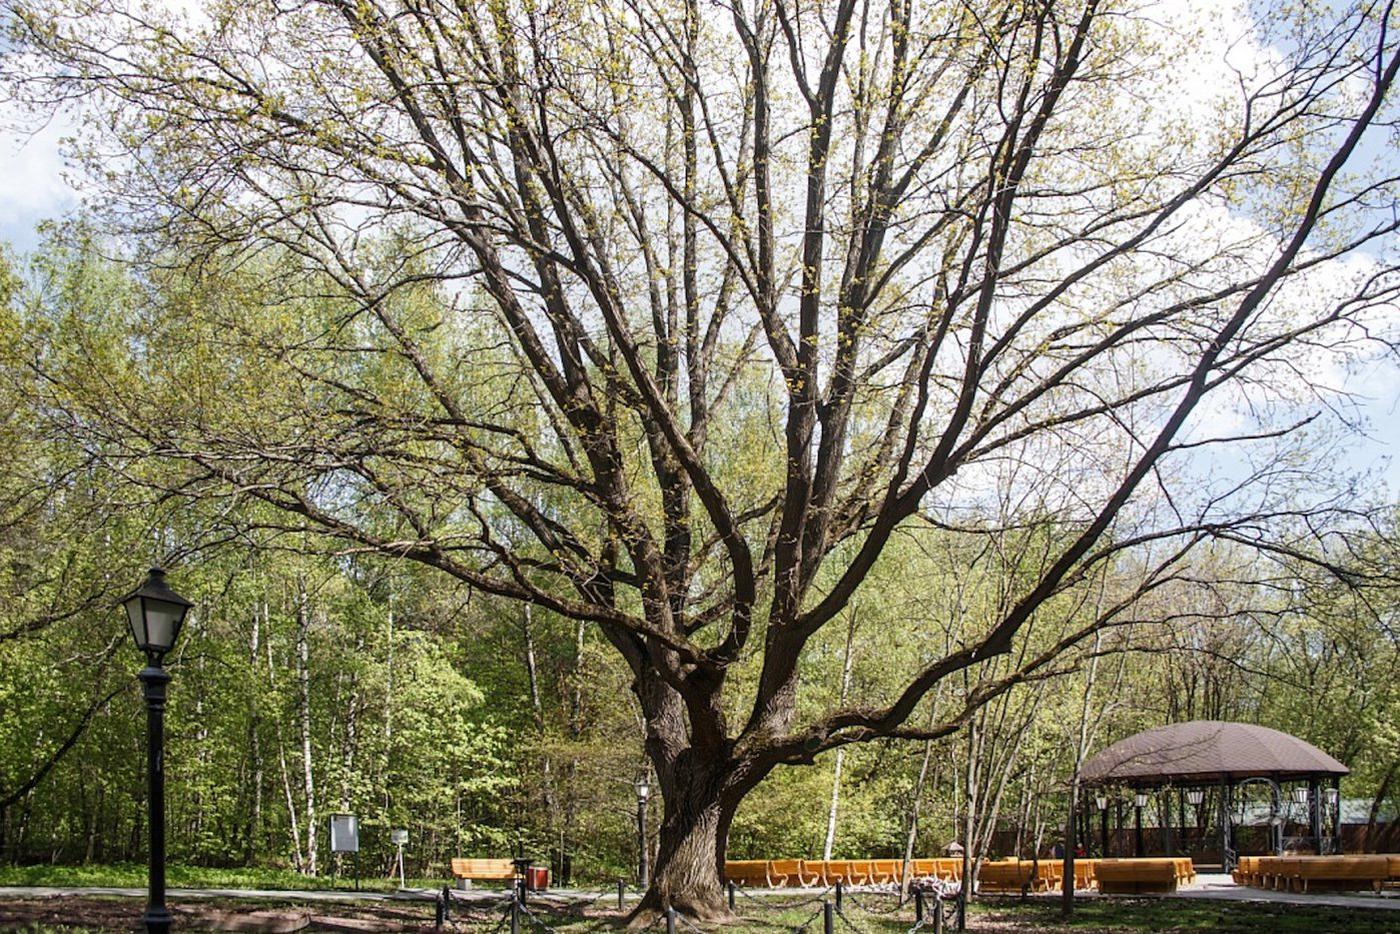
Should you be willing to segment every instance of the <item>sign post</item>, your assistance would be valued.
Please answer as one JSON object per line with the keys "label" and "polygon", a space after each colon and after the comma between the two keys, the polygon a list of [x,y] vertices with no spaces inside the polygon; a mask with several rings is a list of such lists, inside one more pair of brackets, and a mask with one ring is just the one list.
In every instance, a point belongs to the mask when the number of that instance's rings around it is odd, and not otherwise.
{"label": "sign post", "polygon": [[404,865],[404,847],[408,841],[408,831],[405,829],[395,829],[391,831],[391,841],[397,848],[397,861],[400,880],[400,889],[406,888],[405,872]]}
{"label": "sign post", "polygon": [[330,818],[330,833],[331,849],[333,853],[354,853],[355,890],[359,891],[360,885],[358,855],[359,849],[358,822],[356,815],[346,814],[332,814]]}

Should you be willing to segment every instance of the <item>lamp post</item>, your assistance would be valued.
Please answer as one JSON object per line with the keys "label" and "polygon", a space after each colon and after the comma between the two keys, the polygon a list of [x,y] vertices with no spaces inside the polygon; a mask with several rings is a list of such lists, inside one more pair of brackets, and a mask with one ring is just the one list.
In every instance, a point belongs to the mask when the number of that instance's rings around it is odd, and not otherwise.
{"label": "lamp post", "polygon": [[1311,797],[1309,786],[1300,784],[1293,787],[1290,793],[1293,803],[1303,809],[1304,819],[1298,822],[1307,824],[1320,854],[1320,836],[1312,820]]}
{"label": "lamp post", "polygon": [[[1203,837],[1205,833],[1201,829],[1201,820],[1200,815],[1201,809],[1204,799],[1204,791],[1200,788],[1193,788],[1186,791],[1185,795],[1186,799],[1192,806],[1196,819],[1198,830],[1200,830]],[[1205,844],[1202,839],[1202,846]]]}
{"label": "lamp post", "polygon": [[1135,818],[1135,855],[1139,858],[1143,856],[1144,845],[1143,840],[1142,812],[1148,803],[1149,795],[1143,791],[1139,791],[1134,794]]}
{"label": "lamp post", "polygon": [[142,922],[149,933],[169,931],[171,918],[165,904],[165,871],[163,719],[170,675],[162,666],[163,657],[172,649],[192,603],[171,590],[165,580],[164,569],[152,567],[142,585],[121,600],[137,648],[145,654],[147,665],[138,673],[147,709],[147,748],[149,849],[148,900]]}
{"label": "lamp post", "polygon": [[1341,853],[1341,829],[1340,796],[1339,788],[1334,785],[1323,790],[1325,800],[1332,824],[1332,839],[1330,843],[1329,850],[1334,853]]}
{"label": "lamp post", "polygon": [[647,803],[650,791],[649,782],[643,777],[636,781],[638,837],[639,850],[638,879],[639,888],[644,890],[649,886],[650,876],[648,843],[646,826],[647,812]]}

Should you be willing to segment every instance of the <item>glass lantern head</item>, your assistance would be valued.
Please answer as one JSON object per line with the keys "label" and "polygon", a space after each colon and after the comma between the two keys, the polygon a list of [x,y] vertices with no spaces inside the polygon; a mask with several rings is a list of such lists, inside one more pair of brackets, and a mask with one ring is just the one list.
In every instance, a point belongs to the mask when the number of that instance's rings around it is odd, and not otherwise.
{"label": "glass lantern head", "polygon": [[193,603],[171,590],[165,579],[165,571],[157,567],[151,569],[141,586],[123,598],[121,602],[125,610],[130,631],[137,646],[154,665],[174,647],[187,614]]}

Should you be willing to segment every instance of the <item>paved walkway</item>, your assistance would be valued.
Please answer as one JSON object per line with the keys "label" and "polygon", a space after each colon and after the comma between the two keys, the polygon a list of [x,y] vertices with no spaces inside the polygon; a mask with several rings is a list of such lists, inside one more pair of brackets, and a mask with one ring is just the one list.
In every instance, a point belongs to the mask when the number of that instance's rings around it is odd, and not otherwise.
{"label": "paved walkway", "polygon": [[1229,874],[1198,874],[1196,883],[1178,890],[1177,896],[1182,898],[1236,901],[1251,901],[1303,905],[1321,905],[1333,907],[1400,910],[1400,895],[1392,891],[1378,895],[1363,893],[1300,893],[1267,890],[1235,884]]}

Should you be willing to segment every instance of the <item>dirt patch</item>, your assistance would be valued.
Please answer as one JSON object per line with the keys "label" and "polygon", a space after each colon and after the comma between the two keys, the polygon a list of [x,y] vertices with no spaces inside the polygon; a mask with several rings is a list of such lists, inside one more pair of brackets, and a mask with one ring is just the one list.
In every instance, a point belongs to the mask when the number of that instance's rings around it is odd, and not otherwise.
{"label": "dirt patch", "polygon": [[[206,931],[311,932],[435,932],[433,906],[291,905],[274,907],[236,902],[174,904],[170,908],[177,929]],[[57,897],[0,901],[0,931],[47,932],[129,932],[142,930],[140,920],[145,905],[132,899],[61,896]]]}

